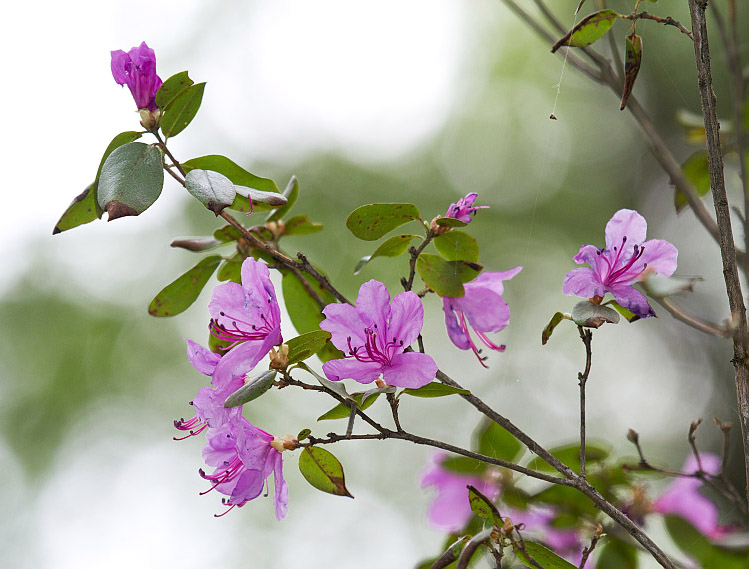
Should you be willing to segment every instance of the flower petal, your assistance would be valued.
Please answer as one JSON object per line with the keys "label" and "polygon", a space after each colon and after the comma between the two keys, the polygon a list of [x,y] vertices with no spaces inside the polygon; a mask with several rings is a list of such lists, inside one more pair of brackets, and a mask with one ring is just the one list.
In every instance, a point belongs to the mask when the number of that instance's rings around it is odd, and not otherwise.
{"label": "flower petal", "polygon": [[605,231],[606,241],[606,248],[611,251],[615,247],[620,248],[626,236],[625,247],[626,251],[630,249],[636,244],[640,244],[645,240],[647,229],[647,221],[637,211],[626,209],[621,209],[614,214],[607,224]]}
{"label": "flower petal", "polygon": [[406,352],[408,353],[397,354],[392,357],[392,365],[389,367],[383,367],[382,371],[384,381],[389,385],[400,387],[413,388],[418,388],[432,381],[436,375],[438,367],[431,356],[417,352]]}
{"label": "flower petal", "polygon": [[483,332],[491,331],[496,332],[501,330],[509,324],[510,310],[503,298],[490,288],[468,288],[464,297],[454,299],[453,304],[456,308],[464,313],[470,324],[475,330]]}
{"label": "flower petal", "polygon": [[275,514],[278,521],[282,520],[286,517],[288,510],[288,486],[283,476],[282,466],[283,464],[282,454],[278,451],[272,452],[273,460],[274,484],[274,498]]}
{"label": "flower petal", "polygon": [[591,298],[594,296],[604,296],[606,292],[606,288],[600,282],[597,275],[592,268],[582,267],[574,269],[566,274],[564,279],[563,290],[564,294],[579,296],[583,298]]}
{"label": "flower petal", "polygon": [[655,313],[643,294],[630,286],[621,284],[609,289],[619,304],[642,318],[654,317]]}
{"label": "flower petal", "polygon": [[331,360],[323,364],[323,370],[327,378],[333,381],[338,381],[344,379],[353,379],[361,383],[370,383],[379,377],[382,371],[382,365],[377,362],[362,362],[352,358],[339,359]]}
{"label": "flower petal", "polygon": [[647,264],[647,269],[666,277],[671,276],[676,271],[678,252],[675,246],[669,242],[664,240],[654,239],[649,240],[642,244],[644,251],[639,261]]}
{"label": "flower petal", "polygon": [[403,342],[405,348],[415,341],[422,329],[424,312],[421,300],[415,293],[409,291],[398,294],[393,300],[390,307],[390,320],[386,329],[388,342],[393,338]]}
{"label": "flower petal", "polygon": [[273,346],[280,340],[280,328],[276,332],[267,336],[261,341],[246,341],[230,350],[219,362],[212,377],[212,382],[218,389],[230,391],[227,395],[242,386],[245,377],[268,353]]}
{"label": "flower petal", "polygon": [[332,335],[331,341],[338,349],[348,353],[349,351],[348,338],[351,338],[351,343],[353,347],[359,347],[365,345],[366,341],[364,333],[365,326],[355,308],[347,304],[339,303],[330,303],[322,311],[326,318],[319,325],[321,329],[330,332]]}
{"label": "flower petal", "polygon": [[218,362],[220,361],[221,356],[211,351],[199,344],[191,340],[187,339],[187,354],[190,362],[196,370],[205,375],[210,376],[212,375]]}
{"label": "flower petal", "polygon": [[385,285],[377,280],[370,280],[360,286],[356,304],[356,310],[366,327],[375,327],[381,332],[386,329],[387,318],[389,311],[390,296]]}
{"label": "flower petal", "polygon": [[445,320],[447,332],[450,339],[457,348],[464,350],[470,349],[470,339],[460,325],[455,313],[454,298],[448,297],[443,297],[443,310],[445,314]]}

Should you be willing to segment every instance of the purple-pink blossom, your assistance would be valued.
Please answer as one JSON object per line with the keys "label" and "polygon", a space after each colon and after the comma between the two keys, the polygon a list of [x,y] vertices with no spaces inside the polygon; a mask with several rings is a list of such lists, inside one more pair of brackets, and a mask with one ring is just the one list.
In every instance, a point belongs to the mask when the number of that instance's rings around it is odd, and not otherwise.
{"label": "purple-pink blossom", "polygon": [[447,210],[445,217],[457,219],[466,223],[472,222],[472,216],[476,214],[476,210],[489,208],[489,206],[473,206],[478,194],[473,192],[459,199],[457,203],[451,203]]}
{"label": "purple-pink blossom", "polygon": [[281,452],[276,448],[284,448],[274,443],[274,436],[256,427],[240,414],[218,428],[209,430],[207,436],[208,443],[203,450],[203,458],[208,466],[214,467],[214,471],[207,475],[201,468],[200,475],[212,484],[211,488],[202,494],[214,490],[229,497],[222,501],[228,507],[228,511],[258,497],[268,485],[270,474],[274,475],[274,502],[276,518],[280,521],[286,516],[288,505],[288,487],[283,477]]}
{"label": "purple-pink blossom", "polygon": [[138,109],[147,109],[152,112],[157,110],[155,95],[161,85],[162,81],[156,73],[156,63],[154,51],[143,41],[140,46],[134,47],[128,52],[117,50],[111,52],[111,71],[116,82],[120,85],[127,85],[130,90]]}
{"label": "purple-pink blossom", "polygon": [[573,260],[579,264],[587,263],[590,267],[576,268],[565,275],[563,293],[600,301],[608,291],[620,305],[642,318],[656,315],[642,293],[633,288],[634,284],[641,281],[649,272],[670,277],[676,269],[678,252],[675,246],[664,240],[653,239],[645,241],[647,226],[646,220],[636,211],[623,209],[615,213],[606,226],[605,235],[606,245],[604,249],[599,249],[592,245],[583,245]]}
{"label": "purple-pink blossom", "polygon": [[[715,503],[699,492],[703,485],[702,481],[693,477],[681,477],[675,479],[655,500],[652,506],[653,511],[666,515],[672,514],[683,518],[693,525],[697,530],[710,539],[719,539],[730,533],[731,529],[719,523],[719,512]],[[716,475],[720,472],[721,464],[721,458],[711,453],[700,453],[700,461],[704,472],[710,475]],[[698,472],[699,466],[695,457],[691,454],[685,462],[682,472],[690,474]]]}
{"label": "purple-pink blossom", "polygon": [[335,381],[350,378],[362,383],[370,383],[381,376],[387,384],[400,387],[417,388],[429,383],[436,375],[437,365],[430,356],[417,352],[404,352],[417,338],[423,325],[423,309],[420,298],[413,292],[400,293],[390,303],[390,296],[384,284],[378,281],[371,280],[361,285],[355,307],[345,304],[329,304],[323,311],[325,318],[319,327],[332,333],[331,342],[344,353],[344,358],[328,361],[323,366],[323,371],[329,379]]}
{"label": "purple-pink blossom", "polygon": [[421,477],[421,487],[426,488],[430,487],[436,489],[436,494],[427,512],[427,518],[430,523],[442,530],[449,532],[457,532],[463,529],[473,515],[470,507],[468,485],[472,485],[483,494],[493,500],[499,496],[500,488],[498,481],[495,477],[453,472],[441,465],[448,456],[444,453],[438,453],[433,455],[429,465]]}
{"label": "purple-pink blossom", "polygon": [[220,340],[230,342],[229,350],[217,363],[213,376],[213,384],[219,386],[234,384],[240,378],[244,378],[270,350],[274,346],[279,345],[283,342],[280,325],[280,311],[268,268],[264,263],[248,258],[243,263],[241,269],[241,284],[230,282],[221,284],[214,288],[209,305],[209,311],[211,315],[211,333]]}
{"label": "purple-pink blossom", "polygon": [[503,281],[511,279],[523,269],[519,266],[504,272],[484,272],[472,281],[464,284],[465,295],[461,297],[443,297],[443,307],[448,335],[455,346],[463,350],[471,349],[477,356],[482,364],[486,358],[480,356],[480,350],[471,338],[470,327],[485,346],[496,351],[504,351],[505,346],[495,344],[486,336],[486,332],[499,332],[509,324],[510,310],[503,298],[504,288]]}

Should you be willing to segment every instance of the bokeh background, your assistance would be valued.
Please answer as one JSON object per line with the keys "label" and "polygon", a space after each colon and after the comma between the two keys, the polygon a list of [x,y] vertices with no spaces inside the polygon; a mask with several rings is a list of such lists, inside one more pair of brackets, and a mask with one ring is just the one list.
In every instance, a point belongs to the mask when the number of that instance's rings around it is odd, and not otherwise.
{"label": "bokeh background", "polygon": [[[204,381],[184,358],[184,337],[205,341],[209,287],[189,311],[174,319],[149,318],[145,309],[155,293],[198,260],[194,254],[168,247],[173,236],[210,234],[218,222],[168,179],[161,199],[141,217],[93,223],[53,237],[51,229],[72,198],[92,180],[102,152],[115,133],[138,128],[130,94],[111,80],[108,52],[146,42],[155,49],[161,78],[185,69],[208,84],[199,116],[170,146],[180,159],[220,153],[283,186],[293,173],[300,178],[301,195],[295,210],[325,224],[325,232],[287,242],[319,263],[350,298],[369,277],[384,280],[395,294],[407,261],[378,259],[356,277],[352,267],[376,245],[355,241],[344,227],[345,216],[361,203],[411,200],[428,219],[471,190],[488,206],[469,227],[481,244],[481,261],[489,271],[525,267],[506,287],[513,323],[496,338],[509,346],[505,354],[490,354],[488,371],[446,341],[440,304],[432,297],[426,303],[425,343],[442,368],[548,446],[573,441],[577,434],[577,376],[585,355],[573,326],[560,326],[548,346],[540,346],[540,332],[554,311],[569,311],[575,301],[561,293],[561,283],[581,243],[602,244],[604,224],[619,207],[637,208],[649,221],[649,236],[669,239],[680,249],[678,274],[705,278],[684,304],[702,316],[720,323],[727,315],[718,251],[689,213],[674,214],[673,191],[628,113],[618,111],[618,98],[563,64],[497,0],[276,1],[54,2],[47,0],[2,7],[3,208],[0,212],[0,323],[0,544],[4,566],[17,568],[160,567],[409,567],[437,552],[443,535],[424,521],[430,495],[419,488],[419,476],[431,452],[399,443],[340,444],[333,450],[344,463],[353,501],[311,490],[297,472],[295,455],[285,457],[291,497],[288,519],[277,524],[270,499],[261,499],[222,518],[218,495],[199,496],[200,440],[173,442],[172,419],[191,414],[187,403]],[[659,310],[660,319],[603,328],[595,334],[593,371],[589,385],[589,434],[629,457],[626,429],[636,428],[650,457],[678,468],[688,451],[686,435],[691,420],[705,418],[698,439],[705,449],[718,450],[720,438],[710,419],[736,420],[730,344],[698,334]],[[644,63],[635,91],[681,159],[691,153],[674,118],[677,110],[699,111],[691,43],[674,29],[643,21]],[[467,446],[478,418],[458,399],[404,401],[403,422],[411,430]],[[271,393],[251,406],[252,421],[279,435],[309,427],[323,435],[335,426],[314,421],[331,403],[285,390]],[[652,6],[651,11],[689,22],[685,2]],[[570,25],[576,0],[554,2],[561,19]],[[713,61],[720,88],[727,83],[723,56]],[[630,11],[634,1],[610,1],[611,7]],[[613,33],[621,45],[628,29],[618,24]],[[740,487],[739,462],[732,460],[732,475]],[[664,532],[655,519],[649,527],[658,539]],[[728,91],[718,101],[728,117]]]}

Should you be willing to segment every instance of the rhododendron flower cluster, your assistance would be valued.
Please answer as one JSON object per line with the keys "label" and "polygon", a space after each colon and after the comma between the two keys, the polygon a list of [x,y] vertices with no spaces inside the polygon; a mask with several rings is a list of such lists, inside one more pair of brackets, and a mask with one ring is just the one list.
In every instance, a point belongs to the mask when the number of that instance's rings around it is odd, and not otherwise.
{"label": "rhododendron flower cluster", "polygon": [[565,276],[563,290],[565,294],[578,296],[600,302],[606,293],[610,292],[618,303],[641,318],[655,316],[654,311],[642,293],[632,287],[650,272],[668,277],[672,275],[676,269],[678,252],[672,244],[663,240],[654,239],[645,241],[647,226],[646,220],[636,211],[623,209],[615,213],[606,226],[605,235],[606,246],[602,250],[592,245],[583,245],[573,260],[579,264],[587,263],[589,267],[573,269]]}
{"label": "rhododendron flower cluster", "polygon": [[473,206],[478,194],[474,192],[468,194],[464,197],[459,199],[457,203],[451,203],[447,210],[445,217],[457,219],[466,223],[470,223],[472,218],[479,209],[486,209],[490,206]]}
{"label": "rhododendron flower cluster", "polygon": [[193,418],[174,422],[177,429],[190,432],[189,437],[205,431],[208,443],[203,450],[204,461],[215,470],[210,475],[201,470],[200,475],[212,484],[211,489],[228,496],[224,502],[230,509],[241,506],[260,495],[270,475],[274,476],[274,501],[277,520],[282,520],[287,513],[288,490],[282,471],[282,446],[274,445],[275,437],[250,423],[242,414],[242,406],[224,408],[224,400],[243,385],[248,375],[273,347],[282,343],[280,327],[280,312],[267,266],[249,257],[244,262],[241,269],[242,284],[224,283],[215,288],[209,305],[212,333],[220,339],[232,341],[224,357],[214,353],[192,341],[187,341],[188,358],[196,370],[211,377],[212,386],[201,387],[192,403],[197,413]]}

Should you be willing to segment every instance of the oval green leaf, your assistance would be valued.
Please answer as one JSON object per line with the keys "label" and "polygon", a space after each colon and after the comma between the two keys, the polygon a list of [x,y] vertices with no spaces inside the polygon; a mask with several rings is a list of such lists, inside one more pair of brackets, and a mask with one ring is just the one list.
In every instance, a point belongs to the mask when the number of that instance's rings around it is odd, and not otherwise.
{"label": "oval green leaf", "polygon": [[436,224],[441,227],[446,227],[450,228],[461,227],[468,225],[469,224],[461,220],[454,218],[444,217],[440,217],[435,220]]}
{"label": "oval green leaf", "polygon": [[[194,158],[181,164],[187,172],[194,169],[210,170],[222,174],[228,178],[236,185],[259,190],[265,192],[279,193],[278,188],[273,180],[257,176],[244,169],[223,155],[207,155],[202,157]],[[252,211],[266,211],[272,207],[262,203],[251,205],[249,200],[245,196],[237,195],[233,203],[228,208],[245,213]]]}
{"label": "oval green leaf", "polygon": [[230,258],[224,260],[219,269],[217,275],[218,280],[223,282],[228,281],[234,282],[241,285],[241,267],[243,262],[246,257],[240,253],[236,253]]}
{"label": "oval green leaf", "polygon": [[155,99],[157,106],[163,110],[179,95],[186,89],[195,83],[189,77],[187,71],[183,71],[172,76],[162,83],[156,94]]}
{"label": "oval green leaf", "polygon": [[549,549],[542,545],[525,539],[524,544],[525,552],[519,549],[515,550],[516,557],[526,566],[533,569],[537,569],[538,565],[534,564],[530,558],[534,560],[545,569],[578,569],[576,567]]}
{"label": "oval green leaf", "polygon": [[109,155],[117,148],[140,138],[143,133],[132,131],[128,131],[116,135],[105,150],[98,167],[94,182],[73,200],[53,229],[54,235],[100,218],[103,212],[96,198],[98,186],[102,168]]}
{"label": "oval green leaf", "polygon": [[611,28],[617,18],[622,18],[623,16],[612,10],[601,10],[588,15],[579,22],[553,46],[551,52],[553,53],[563,46],[576,47],[584,47],[593,43],[605,35]]}
{"label": "oval green leaf", "polygon": [[173,137],[183,131],[195,117],[201,105],[205,83],[191,85],[180,92],[169,104],[164,111],[161,120],[160,128],[165,138]]}
{"label": "oval green leaf", "polygon": [[632,546],[612,537],[609,537],[603,542],[601,550],[596,559],[596,567],[602,569],[638,569],[637,550]]}
{"label": "oval green leaf", "polygon": [[277,372],[274,370],[268,370],[257,377],[249,381],[233,393],[227,397],[224,403],[224,408],[230,408],[245,404],[260,397],[272,387]]}
{"label": "oval green leaf", "polygon": [[371,260],[377,257],[396,257],[401,255],[407,251],[413,238],[418,240],[419,236],[410,234],[405,234],[389,238],[378,247],[373,254],[361,258],[357,264],[354,271],[354,275],[358,274]]}
{"label": "oval green leaf", "polygon": [[139,215],[154,203],[161,193],[164,175],[161,152],[157,147],[138,142],[130,142],[113,150],[102,167],[98,186],[97,199],[102,209],[107,212],[109,221],[125,216],[134,216]]}
{"label": "oval green leaf", "polygon": [[184,311],[194,302],[223,258],[217,255],[204,258],[195,266],[189,270],[159,292],[149,306],[148,312],[153,316],[161,317],[174,316]]}
{"label": "oval green leaf", "polygon": [[433,381],[417,389],[409,388],[405,388],[402,392],[402,394],[425,398],[441,397],[450,395],[459,394],[470,395],[470,391],[465,389],[461,389],[450,386],[437,381]]}
{"label": "oval green leaf", "polygon": [[323,224],[321,223],[310,221],[307,215],[299,215],[292,218],[285,222],[285,226],[283,234],[285,236],[302,235],[307,235],[317,233],[323,229]]}
{"label": "oval green leaf", "polygon": [[493,422],[487,422],[479,431],[476,438],[477,442],[476,446],[479,453],[490,457],[508,461],[514,461],[518,459],[523,451],[523,445],[511,434],[505,429],[499,425]]}
{"label": "oval green leaf", "polygon": [[433,243],[438,252],[445,258],[450,261],[461,261],[478,262],[479,248],[477,241],[471,236],[464,232],[456,230],[452,230],[434,238]]}
{"label": "oval green leaf", "polygon": [[[579,455],[580,449],[579,444],[572,443],[551,449],[550,453],[570,468],[576,471],[580,471],[580,462]],[[610,448],[603,443],[591,443],[586,444],[586,464],[601,462],[607,458],[610,454]],[[552,472],[557,472],[540,457],[536,457],[527,464],[528,468],[541,471]]]}
{"label": "oval green leaf", "polygon": [[221,211],[232,204],[235,198],[236,192],[234,184],[225,176],[217,172],[206,170],[196,169],[188,172],[185,178],[185,187],[189,193],[197,199],[217,216],[221,213]]}
{"label": "oval green leaf", "polygon": [[288,357],[288,361],[289,365],[302,361],[321,351],[331,337],[330,331],[317,330],[303,334],[286,342],[289,348]]}
{"label": "oval green leaf", "polygon": [[304,478],[315,488],[324,492],[341,496],[353,497],[346,488],[343,469],[337,458],[327,450],[317,447],[307,447],[301,452],[299,460],[299,469]]}
{"label": "oval green leaf", "polygon": [[413,220],[421,219],[418,209],[415,205],[407,203],[380,203],[378,204],[370,204],[359,207],[348,216],[346,223],[347,228],[359,239],[370,241],[376,240],[398,227]]}
{"label": "oval green leaf", "polygon": [[422,253],[418,258],[416,264],[416,268],[419,275],[426,285],[440,296],[455,297],[463,297],[465,293],[461,278],[455,264],[447,261],[439,255],[429,254]]}
{"label": "oval green leaf", "polygon": [[592,328],[598,328],[606,323],[617,324],[620,319],[619,314],[612,308],[586,300],[578,303],[573,307],[571,315],[574,322],[580,326]]}
{"label": "oval green leaf", "polygon": [[474,514],[493,525],[500,528],[503,526],[503,521],[495,505],[483,494],[472,485],[468,485],[469,501],[470,507]]}
{"label": "oval green leaf", "polygon": [[[686,177],[693,185],[701,197],[707,195],[710,190],[710,182],[706,150],[701,150],[690,155],[682,165],[682,169]],[[674,205],[678,213],[688,206],[688,201],[684,193],[676,189],[674,196]]]}

